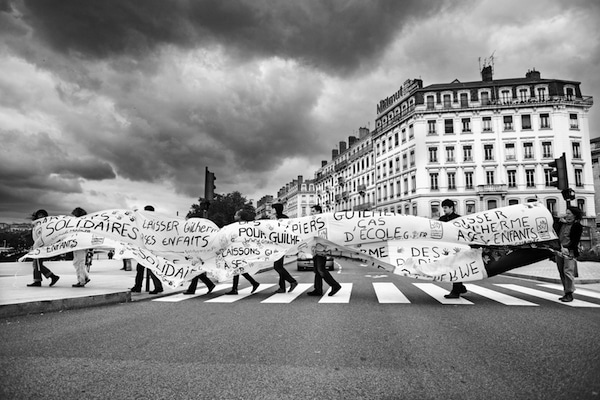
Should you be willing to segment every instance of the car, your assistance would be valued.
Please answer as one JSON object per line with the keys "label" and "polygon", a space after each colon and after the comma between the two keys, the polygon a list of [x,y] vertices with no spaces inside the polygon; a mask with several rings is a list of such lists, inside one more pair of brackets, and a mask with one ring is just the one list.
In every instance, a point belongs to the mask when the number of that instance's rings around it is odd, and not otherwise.
{"label": "car", "polygon": [[[307,258],[304,256],[299,256],[297,260],[297,270],[300,271],[313,270],[313,260],[311,256],[311,258]],[[334,261],[332,256],[326,256],[326,269],[333,271],[334,269]]]}

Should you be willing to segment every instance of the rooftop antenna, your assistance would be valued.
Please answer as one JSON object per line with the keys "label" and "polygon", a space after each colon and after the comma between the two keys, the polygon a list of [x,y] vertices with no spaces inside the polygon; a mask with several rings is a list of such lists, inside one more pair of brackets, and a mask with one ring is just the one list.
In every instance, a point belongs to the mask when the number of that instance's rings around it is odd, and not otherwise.
{"label": "rooftop antenna", "polygon": [[488,57],[483,59],[483,67],[481,63],[482,61],[480,56],[479,59],[479,71],[482,71],[483,68],[490,66],[492,70],[492,75],[494,71],[494,59],[495,49],[492,54]]}

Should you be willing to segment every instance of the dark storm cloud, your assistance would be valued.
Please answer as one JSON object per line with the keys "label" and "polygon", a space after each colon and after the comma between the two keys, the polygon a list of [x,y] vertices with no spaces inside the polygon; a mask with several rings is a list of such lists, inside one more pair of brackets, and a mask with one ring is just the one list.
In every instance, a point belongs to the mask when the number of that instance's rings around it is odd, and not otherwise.
{"label": "dark storm cloud", "polygon": [[102,59],[121,55],[140,56],[152,51],[158,46],[169,44],[184,47],[210,46],[216,44],[227,47],[245,57],[276,56],[296,59],[333,73],[350,73],[381,52],[407,20],[437,12],[442,7],[440,2],[382,0],[378,1],[267,1],[263,0],[243,1],[229,1],[211,0],[199,1],[129,0],[106,0],[95,2],[75,0],[55,0],[45,1],[25,0],[24,15],[38,38],[62,53],[79,53],[86,57]]}

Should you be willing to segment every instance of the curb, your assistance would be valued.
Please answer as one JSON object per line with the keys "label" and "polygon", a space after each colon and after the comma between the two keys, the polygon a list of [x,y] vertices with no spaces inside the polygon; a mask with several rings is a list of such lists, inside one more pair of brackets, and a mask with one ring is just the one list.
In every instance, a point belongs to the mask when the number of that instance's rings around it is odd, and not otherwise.
{"label": "curb", "polygon": [[131,293],[128,291],[107,294],[73,298],[50,300],[36,301],[17,304],[0,305],[0,318],[20,316],[31,314],[60,311],[92,307],[111,304],[131,302]]}
{"label": "curb", "polygon": [[[545,282],[550,283],[562,284],[560,279],[556,278],[550,278],[538,276],[526,275],[506,272],[501,275],[513,277],[533,280]],[[575,278],[574,284],[589,284],[600,283],[600,279],[591,279]]]}

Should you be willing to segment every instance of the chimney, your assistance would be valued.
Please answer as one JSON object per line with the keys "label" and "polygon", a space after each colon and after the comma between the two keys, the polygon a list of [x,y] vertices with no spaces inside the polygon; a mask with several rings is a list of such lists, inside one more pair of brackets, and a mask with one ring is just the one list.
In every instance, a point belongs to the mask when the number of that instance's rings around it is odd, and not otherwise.
{"label": "chimney", "polygon": [[369,129],[364,127],[360,127],[362,128],[359,128],[359,136],[361,139],[365,137],[369,134]]}
{"label": "chimney", "polygon": [[323,167],[327,165],[328,161],[326,160],[322,160],[321,163],[321,167]]}
{"label": "chimney", "polygon": [[300,190],[301,187],[303,183],[303,177],[302,175],[298,175],[298,189]]}
{"label": "chimney", "polygon": [[336,157],[337,159],[338,154],[339,154],[337,149],[332,149],[332,159],[333,161]]}
{"label": "chimney", "polygon": [[540,80],[541,78],[541,74],[540,72],[535,70],[535,67],[533,70],[529,70],[526,74],[526,78],[533,80]]}
{"label": "chimney", "polygon": [[341,154],[346,151],[346,142],[344,141],[340,141],[339,144],[339,154]]}
{"label": "chimney", "polygon": [[494,80],[493,79],[493,70],[491,65],[487,65],[489,66],[484,66],[481,72],[482,77],[482,81],[486,82]]}
{"label": "chimney", "polygon": [[348,146],[349,148],[353,146],[353,145],[357,140],[358,139],[354,136],[349,136],[348,141]]}

